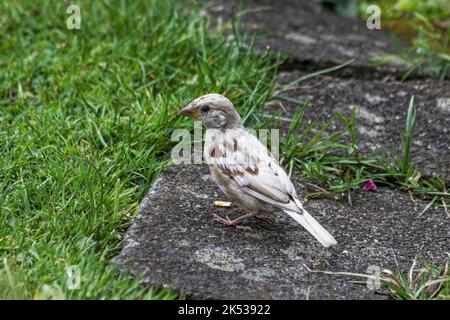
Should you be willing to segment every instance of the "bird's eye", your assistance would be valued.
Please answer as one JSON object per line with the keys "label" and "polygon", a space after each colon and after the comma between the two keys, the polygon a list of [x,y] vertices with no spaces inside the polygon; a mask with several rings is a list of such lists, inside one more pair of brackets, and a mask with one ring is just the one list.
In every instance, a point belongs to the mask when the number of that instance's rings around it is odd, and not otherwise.
{"label": "bird's eye", "polygon": [[207,106],[203,106],[201,109],[202,112],[205,113],[209,111],[210,109],[210,107],[206,105]]}

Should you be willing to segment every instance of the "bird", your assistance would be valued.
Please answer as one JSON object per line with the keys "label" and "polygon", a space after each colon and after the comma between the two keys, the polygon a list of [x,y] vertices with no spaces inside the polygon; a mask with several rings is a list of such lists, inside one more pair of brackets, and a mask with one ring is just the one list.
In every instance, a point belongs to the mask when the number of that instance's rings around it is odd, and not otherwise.
{"label": "bird", "polygon": [[330,247],[338,243],[329,232],[311,215],[304,208],[292,183],[286,173],[267,149],[258,138],[245,129],[241,118],[231,101],[224,96],[216,93],[211,93],[199,97],[195,99],[179,111],[178,115],[191,117],[201,121],[206,129],[204,147],[204,157],[209,167],[212,179],[222,191],[244,214],[233,220],[214,214],[215,220],[226,225],[243,228],[243,221],[253,217],[261,217],[269,215],[280,210],[287,214],[302,226],[325,247]]}

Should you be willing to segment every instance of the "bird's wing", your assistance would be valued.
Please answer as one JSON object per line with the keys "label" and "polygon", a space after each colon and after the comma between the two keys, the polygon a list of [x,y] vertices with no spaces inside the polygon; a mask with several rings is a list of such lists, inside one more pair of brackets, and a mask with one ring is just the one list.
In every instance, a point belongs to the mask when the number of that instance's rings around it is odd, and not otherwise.
{"label": "bird's wing", "polygon": [[302,211],[297,204],[297,196],[295,189],[290,180],[284,171],[270,154],[265,146],[253,135],[243,129],[228,132],[219,138],[215,137],[215,141],[209,144],[211,148],[205,152],[208,161],[216,165],[220,173],[232,179],[238,184],[242,191],[260,200],[271,204],[280,208],[298,212]]}

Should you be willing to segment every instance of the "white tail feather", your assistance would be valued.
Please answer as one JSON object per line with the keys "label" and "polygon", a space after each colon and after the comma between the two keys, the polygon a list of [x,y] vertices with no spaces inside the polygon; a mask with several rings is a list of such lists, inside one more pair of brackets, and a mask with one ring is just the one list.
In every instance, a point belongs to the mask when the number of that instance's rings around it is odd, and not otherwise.
{"label": "white tail feather", "polygon": [[324,247],[327,247],[338,244],[330,233],[319,224],[317,220],[310,215],[305,209],[301,208],[303,213],[299,213],[287,210],[282,210],[286,213],[300,224],[318,240]]}

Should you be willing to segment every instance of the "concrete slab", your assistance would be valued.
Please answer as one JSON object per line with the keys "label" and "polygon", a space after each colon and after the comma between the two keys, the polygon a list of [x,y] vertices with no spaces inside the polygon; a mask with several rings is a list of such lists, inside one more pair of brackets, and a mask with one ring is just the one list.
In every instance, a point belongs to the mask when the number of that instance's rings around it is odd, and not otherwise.
{"label": "concrete slab", "polygon": [[[405,71],[405,65],[400,61],[395,61],[388,65],[373,68],[372,58],[385,54],[400,52],[405,42],[393,37],[392,34],[382,29],[368,29],[365,22],[355,18],[338,16],[310,0],[284,0],[280,1],[262,0],[210,0],[208,14],[215,20],[229,21],[234,14],[241,12],[247,12],[239,18],[246,33],[252,35],[257,35],[256,47],[262,50],[269,48],[273,51],[285,53],[286,59],[281,68],[288,69],[314,70],[343,63],[351,59],[355,59],[350,68],[338,71],[339,75],[345,77],[354,77],[379,78],[389,75],[401,76]],[[371,69],[370,73],[364,72]],[[400,42],[400,48],[396,42]]]}
{"label": "concrete slab", "polygon": [[[272,225],[256,220],[249,223],[252,231],[242,231],[219,224],[212,219],[212,212],[232,217],[238,214],[231,208],[216,208],[212,202],[225,198],[211,180],[207,166],[173,166],[164,171],[142,203],[138,216],[126,235],[122,252],[115,260],[122,270],[129,270],[135,275],[145,271],[144,284],[168,286],[183,291],[188,298],[205,299],[383,299],[387,297],[375,294],[364,285],[352,282],[360,279],[309,272],[305,267],[331,271],[367,272],[368,268],[394,268],[397,262],[404,268],[408,268],[415,256],[438,264],[443,263],[450,248],[450,221],[443,210],[430,209],[422,217],[418,217],[425,204],[420,202],[413,202],[407,194],[386,188],[380,188],[379,192],[357,191],[354,196],[354,206],[350,207],[347,202],[330,199],[309,200],[304,206],[335,236],[339,244],[331,249],[324,249],[304,230],[292,220],[281,213],[276,215]],[[300,195],[313,191],[305,188],[306,184],[294,176],[293,180]]]}

